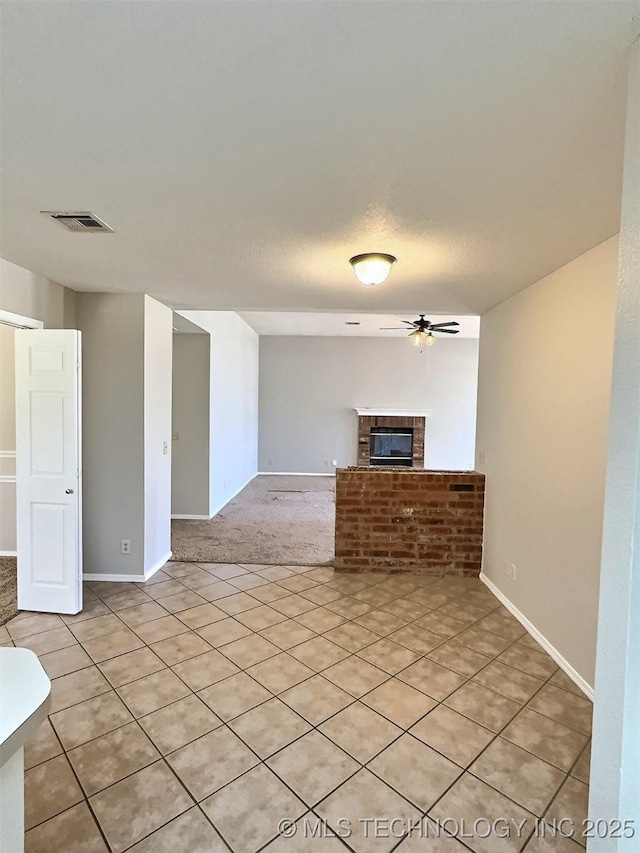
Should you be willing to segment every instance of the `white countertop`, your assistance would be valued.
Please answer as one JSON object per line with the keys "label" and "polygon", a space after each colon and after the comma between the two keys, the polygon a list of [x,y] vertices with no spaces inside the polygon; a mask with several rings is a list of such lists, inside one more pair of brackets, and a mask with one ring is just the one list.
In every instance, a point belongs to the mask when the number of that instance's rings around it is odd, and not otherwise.
{"label": "white countertop", "polygon": [[0,766],[4,765],[9,758],[33,735],[46,716],[49,708],[51,683],[35,653],[25,648],[0,648]]}

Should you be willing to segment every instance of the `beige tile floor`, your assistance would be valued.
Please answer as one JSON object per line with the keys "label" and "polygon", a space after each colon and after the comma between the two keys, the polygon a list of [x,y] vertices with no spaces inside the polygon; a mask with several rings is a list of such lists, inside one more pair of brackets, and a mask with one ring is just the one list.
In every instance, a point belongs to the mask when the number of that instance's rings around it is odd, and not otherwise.
{"label": "beige tile floor", "polygon": [[[574,841],[540,833],[556,819],[584,820],[587,804],[591,704],[478,580],[389,575],[337,575],[329,568],[171,563],[146,584],[92,583],[86,585],[84,610],[75,617],[22,613],[0,630],[0,642],[34,649],[52,680],[51,714],[25,752],[26,853],[187,853],[313,851],[372,853],[429,851],[433,853],[578,852],[584,847]],[[278,821],[289,818],[298,832],[293,838],[278,837]],[[437,837],[439,825],[458,838]]]}

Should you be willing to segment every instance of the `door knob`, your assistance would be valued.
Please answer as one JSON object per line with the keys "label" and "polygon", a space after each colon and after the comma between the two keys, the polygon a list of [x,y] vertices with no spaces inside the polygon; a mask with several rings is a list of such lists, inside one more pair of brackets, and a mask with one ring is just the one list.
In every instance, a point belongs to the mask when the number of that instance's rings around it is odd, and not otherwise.
{"label": "door knob", "polygon": [[65,491],[66,494],[73,494],[73,489],[67,488]]}

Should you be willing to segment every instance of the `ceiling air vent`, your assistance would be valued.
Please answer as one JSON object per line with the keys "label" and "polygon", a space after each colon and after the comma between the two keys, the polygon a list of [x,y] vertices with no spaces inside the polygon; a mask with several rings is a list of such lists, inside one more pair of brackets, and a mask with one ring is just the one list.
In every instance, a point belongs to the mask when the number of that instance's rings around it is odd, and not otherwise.
{"label": "ceiling air vent", "polygon": [[91,212],[68,212],[42,211],[41,212],[59,222],[70,231],[80,233],[113,232],[113,229]]}

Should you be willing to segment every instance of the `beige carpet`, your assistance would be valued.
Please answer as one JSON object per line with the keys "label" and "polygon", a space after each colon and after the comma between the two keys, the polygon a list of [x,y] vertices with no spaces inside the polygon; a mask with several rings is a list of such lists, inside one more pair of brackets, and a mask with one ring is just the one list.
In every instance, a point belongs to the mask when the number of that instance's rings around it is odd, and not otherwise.
{"label": "beige carpet", "polygon": [[335,477],[274,476],[259,475],[210,521],[196,521],[174,520],[172,524],[172,540],[173,560],[232,563],[287,565],[324,565],[332,562],[334,557]]}
{"label": "beige carpet", "polygon": [[0,626],[17,614],[17,559],[14,557],[0,557]]}

